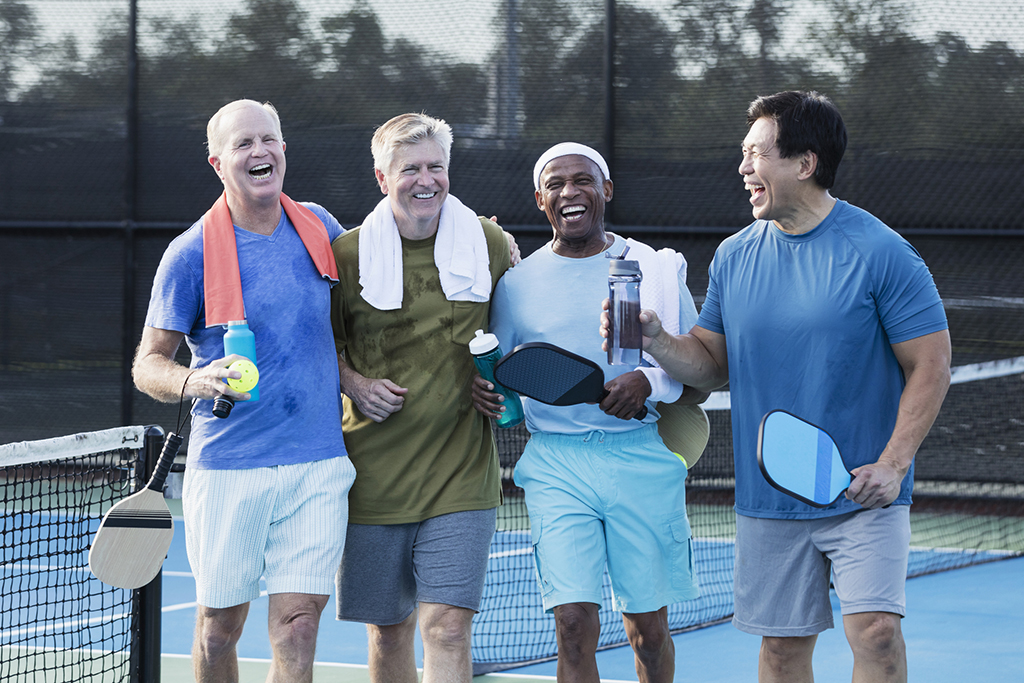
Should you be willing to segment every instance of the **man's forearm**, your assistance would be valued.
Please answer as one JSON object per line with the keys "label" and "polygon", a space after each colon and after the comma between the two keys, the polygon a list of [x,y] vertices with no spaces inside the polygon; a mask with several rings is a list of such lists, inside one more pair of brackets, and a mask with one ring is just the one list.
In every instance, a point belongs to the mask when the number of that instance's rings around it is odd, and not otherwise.
{"label": "man's forearm", "polygon": [[337,353],[338,361],[341,392],[353,399],[359,383],[365,379],[361,374],[357,372],[349,366],[345,358],[344,353]]}
{"label": "man's forearm", "polygon": [[669,376],[687,386],[705,392],[720,388],[728,382],[728,370],[725,362],[716,362],[712,354],[701,340],[692,333],[676,336],[663,330],[653,338],[644,350],[650,353]]}
{"label": "man's forearm", "polygon": [[[138,389],[158,401],[169,403],[177,402],[181,398],[183,386],[191,372],[191,369],[159,354],[152,353],[136,358],[132,371],[135,384]],[[186,388],[186,397],[190,397],[188,393]]]}
{"label": "man's forearm", "polygon": [[916,368],[908,378],[900,399],[897,420],[891,437],[879,459],[888,463],[899,470],[902,476],[908,471],[921,444],[928,433],[940,410],[949,385],[950,375],[948,364],[936,363]]}

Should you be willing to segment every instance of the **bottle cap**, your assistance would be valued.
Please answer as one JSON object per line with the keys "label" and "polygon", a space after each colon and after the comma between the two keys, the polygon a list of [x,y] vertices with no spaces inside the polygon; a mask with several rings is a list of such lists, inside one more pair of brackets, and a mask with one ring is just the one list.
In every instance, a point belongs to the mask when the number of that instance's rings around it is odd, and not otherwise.
{"label": "bottle cap", "polygon": [[489,333],[485,333],[482,329],[478,329],[475,333],[476,337],[469,342],[469,349],[472,355],[482,355],[490,352],[497,348],[499,344],[496,335]]}
{"label": "bottle cap", "polygon": [[620,276],[631,276],[642,277],[638,261],[631,260],[609,259],[609,275]]}

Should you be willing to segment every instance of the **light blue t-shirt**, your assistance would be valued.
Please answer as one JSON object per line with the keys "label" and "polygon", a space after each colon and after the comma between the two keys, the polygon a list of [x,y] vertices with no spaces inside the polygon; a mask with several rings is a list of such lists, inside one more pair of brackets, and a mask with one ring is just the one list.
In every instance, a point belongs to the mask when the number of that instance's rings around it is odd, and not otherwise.
{"label": "light blue t-shirt", "polygon": [[[342,406],[337,358],[330,320],[330,283],[320,275],[296,230],[282,210],[281,221],[271,235],[263,236],[235,227],[235,234],[247,322],[255,337],[260,393],[259,401],[237,402],[228,418],[220,419],[212,415],[212,400],[199,400],[192,409],[192,426],[188,453],[189,467],[201,469],[241,469],[307,462],[347,455],[341,430]],[[192,355],[191,368],[201,367],[224,356],[224,326],[205,327],[202,219],[170,243],[157,269],[145,325],[184,333]],[[331,242],[344,231],[333,216],[317,204],[305,204],[324,224]]]}
{"label": "light blue t-shirt", "polygon": [[[632,366],[608,365],[599,330],[602,300],[608,297],[608,277],[609,263],[604,252],[582,259],[559,256],[553,252],[549,243],[506,272],[495,288],[490,311],[490,329],[498,338],[501,350],[507,354],[520,344],[532,342],[548,342],[594,361],[604,370],[606,382],[637,368]],[[531,433],[542,432],[570,434],[584,434],[591,431],[622,432],[633,430],[656,420],[658,416],[651,401],[647,402],[649,413],[645,420],[623,420],[606,414],[596,405],[550,406],[522,396],[527,428]],[[690,330],[697,318],[695,305],[685,282],[685,270],[678,273],[679,286],[680,330]],[[614,254],[622,251],[624,239],[615,235],[615,243],[609,250]]]}
{"label": "light blue t-shirt", "polygon": [[[770,487],[760,472],[756,456],[759,426],[766,412],[783,409],[822,427],[836,440],[848,470],[876,461],[891,437],[905,380],[890,345],[947,329],[944,309],[930,273],[917,251],[905,240],[867,212],[840,200],[823,222],[805,235],[788,235],[769,222],[758,221],[722,242],[711,264],[708,293],[697,325],[726,336],[736,479],[736,512],[749,516],[787,519],[824,517],[863,509],[843,496],[833,508],[816,509]],[[913,466],[903,481],[897,504],[911,503]]]}

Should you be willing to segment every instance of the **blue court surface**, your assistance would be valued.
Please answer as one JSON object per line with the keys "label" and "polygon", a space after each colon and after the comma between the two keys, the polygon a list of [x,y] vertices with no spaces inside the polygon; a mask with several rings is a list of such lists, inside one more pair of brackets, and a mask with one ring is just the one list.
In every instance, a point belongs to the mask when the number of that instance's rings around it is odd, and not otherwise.
{"label": "blue court surface", "polygon": [[[908,616],[902,623],[908,651],[910,681],[933,683],[969,681],[1024,681],[1024,558],[1015,558],[919,577],[907,581]],[[732,683],[756,681],[759,638],[742,633],[726,623],[674,636],[677,663],[675,680]],[[177,520],[174,542],[163,570],[163,679],[167,683],[192,680],[188,663],[195,617],[195,585],[185,556],[183,524]],[[330,601],[322,621],[317,654],[319,665],[313,681],[366,681],[366,638],[364,626],[333,620],[334,600]],[[850,681],[853,660],[840,627],[820,635],[814,658],[816,682]],[[271,655],[266,633],[267,599],[263,597],[253,603],[238,653],[244,664],[258,672]],[[603,681],[637,681],[629,647],[616,647],[598,652],[598,663]],[[490,678],[554,679],[555,661],[515,668]],[[836,624],[841,624],[836,600]],[[417,642],[417,655],[421,661],[422,653]]]}

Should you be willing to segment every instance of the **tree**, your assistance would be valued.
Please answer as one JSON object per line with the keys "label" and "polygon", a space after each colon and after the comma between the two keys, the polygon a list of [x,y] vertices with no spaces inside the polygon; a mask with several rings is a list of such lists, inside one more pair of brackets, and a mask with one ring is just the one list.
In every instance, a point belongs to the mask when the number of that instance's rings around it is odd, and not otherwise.
{"label": "tree", "polygon": [[16,78],[21,68],[31,62],[38,41],[38,25],[32,8],[19,0],[0,0],[0,102],[13,100],[13,94],[16,89]]}

